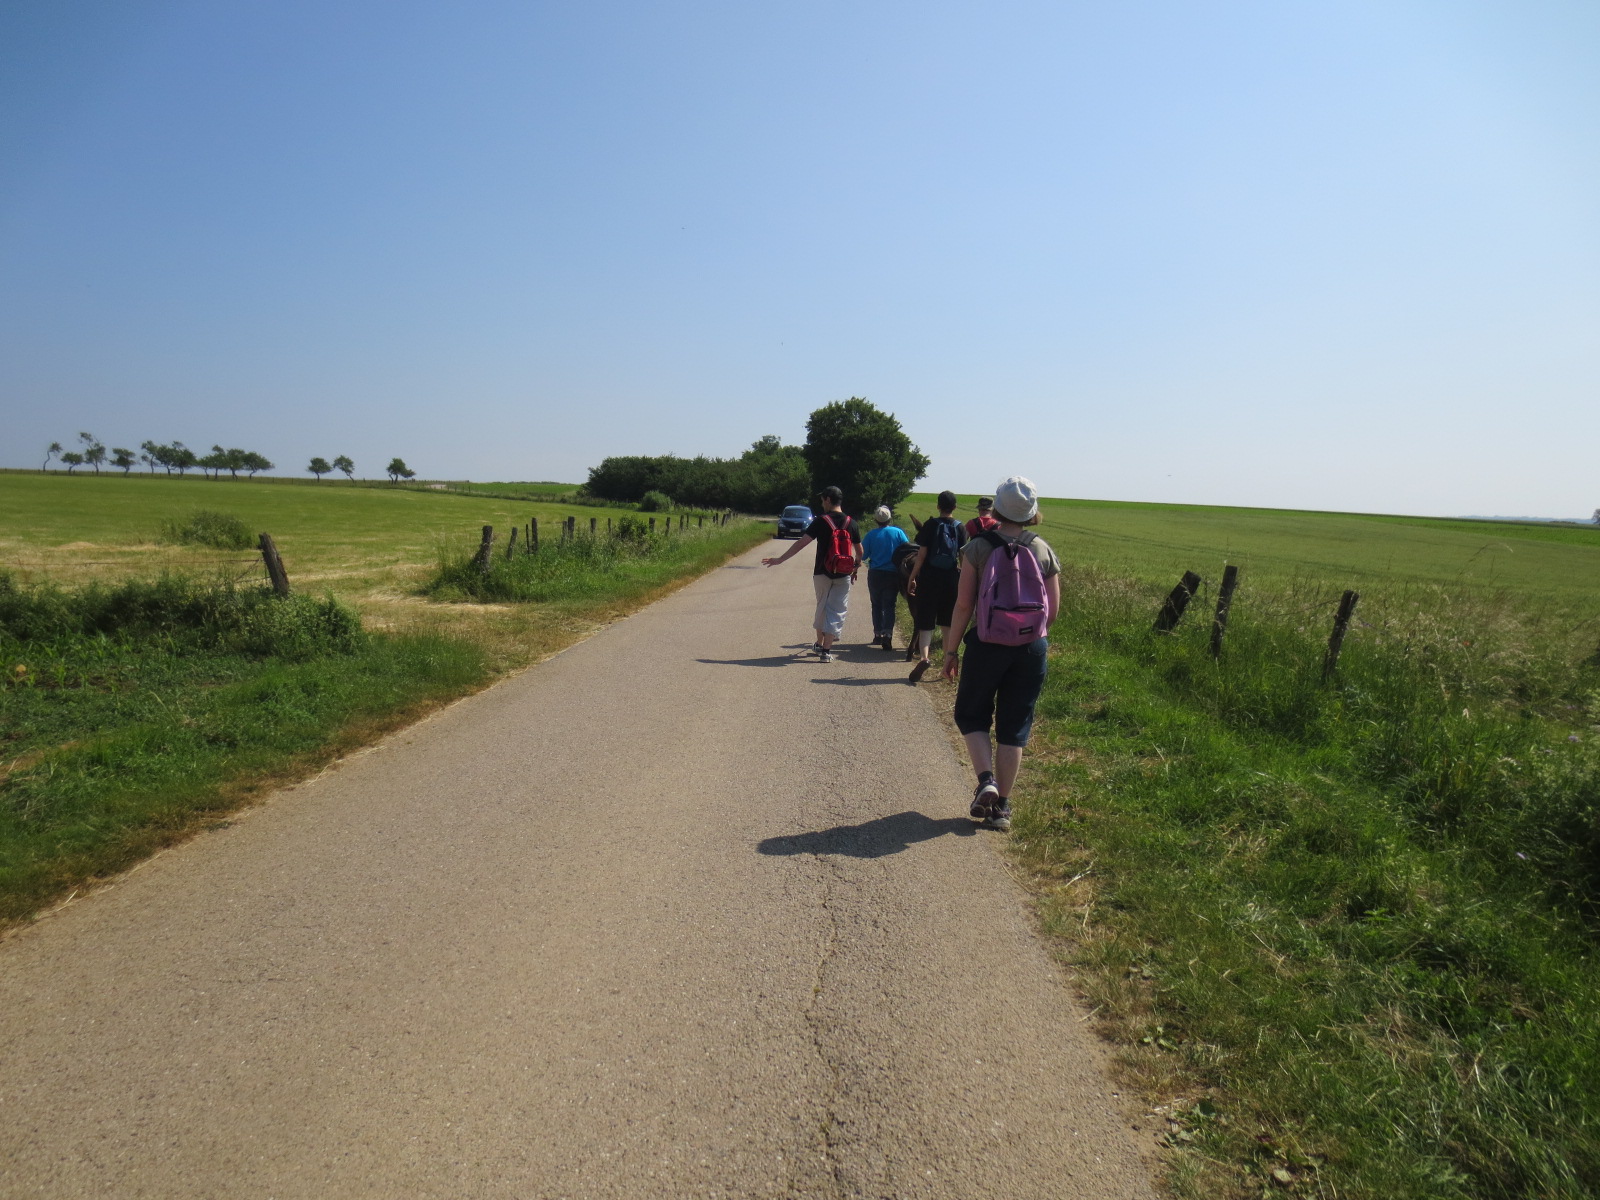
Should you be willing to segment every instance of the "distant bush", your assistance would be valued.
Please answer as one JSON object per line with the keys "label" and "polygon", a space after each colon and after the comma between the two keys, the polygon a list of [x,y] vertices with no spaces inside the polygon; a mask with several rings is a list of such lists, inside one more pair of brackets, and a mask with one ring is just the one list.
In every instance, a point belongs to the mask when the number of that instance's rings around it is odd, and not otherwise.
{"label": "distant bush", "polygon": [[199,581],[179,576],[165,576],[153,581],[130,580],[111,586],[97,584],[71,591],[49,586],[0,588],[0,649],[40,646],[82,639],[164,639],[175,652],[192,648],[264,658],[302,659],[354,650],[363,637],[358,615],[333,600],[301,596],[279,597],[265,588]]}
{"label": "distant bush", "polygon": [[162,534],[163,540],[176,544],[201,545],[222,550],[237,550],[253,548],[257,540],[243,520],[235,515],[206,510],[196,510],[185,518],[163,521]]}
{"label": "distant bush", "polygon": [[638,518],[624,516],[618,520],[614,536],[618,542],[627,545],[639,546],[646,542],[649,536],[649,528],[646,521]]}
{"label": "distant bush", "polygon": [[667,512],[673,508],[673,502],[671,498],[659,490],[650,490],[645,493],[638,503],[638,510],[644,512]]}
{"label": "distant bush", "polygon": [[799,447],[782,446],[780,439],[772,435],[758,440],[737,459],[697,457],[690,460],[673,456],[611,456],[590,471],[584,490],[590,495],[621,503],[636,503],[653,490],[674,497],[678,504],[715,511],[733,510],[750,513],[777,512],[787,504],[804,502],[810,493],[808,465]]}

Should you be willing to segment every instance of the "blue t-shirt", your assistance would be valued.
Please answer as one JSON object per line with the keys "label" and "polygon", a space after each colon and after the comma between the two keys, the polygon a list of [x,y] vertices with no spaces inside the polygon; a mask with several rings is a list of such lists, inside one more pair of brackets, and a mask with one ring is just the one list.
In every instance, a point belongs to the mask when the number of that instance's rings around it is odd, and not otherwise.
{"label": "blue t-shirt", "polygon": [[903,530],[893,525],[877,527],[867,532],[862,539],[863,551],[868,560],[869,570],[894,570],[893,555],[898,546],[907,543],[909,539]]}

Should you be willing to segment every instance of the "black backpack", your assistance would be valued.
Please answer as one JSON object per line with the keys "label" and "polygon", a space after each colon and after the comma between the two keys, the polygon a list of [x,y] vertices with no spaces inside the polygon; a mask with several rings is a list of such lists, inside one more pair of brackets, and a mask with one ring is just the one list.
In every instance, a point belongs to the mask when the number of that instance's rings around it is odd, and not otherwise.
{"label": "black backpack", "polygon": [[929,548],[928,565],[947,570],[957,567],[960,547],[959,525],[953,518],[939,517],[933,523],[935,527],[932,545]]}

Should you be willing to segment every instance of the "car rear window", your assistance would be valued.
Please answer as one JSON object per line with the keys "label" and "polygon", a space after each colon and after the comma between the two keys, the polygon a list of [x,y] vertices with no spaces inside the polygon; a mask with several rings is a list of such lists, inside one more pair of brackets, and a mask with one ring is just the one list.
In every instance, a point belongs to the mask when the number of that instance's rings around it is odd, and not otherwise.
{"label": "car rear window", "polygon": [[788,518],[809,518],[812,514],[809,508],[802,506],[789,506],[784,511],[782,515]]}

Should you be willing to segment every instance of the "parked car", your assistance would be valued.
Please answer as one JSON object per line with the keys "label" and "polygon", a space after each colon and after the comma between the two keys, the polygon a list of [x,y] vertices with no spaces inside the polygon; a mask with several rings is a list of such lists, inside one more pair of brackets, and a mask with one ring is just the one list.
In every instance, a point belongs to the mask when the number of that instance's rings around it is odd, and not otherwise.
{"label": "parked car", "polygon": [[797,538],[802,537],[814,518],[813,510],[803,505],[792,505],[785,508],[779,518],[776,536],[780,538]]}

